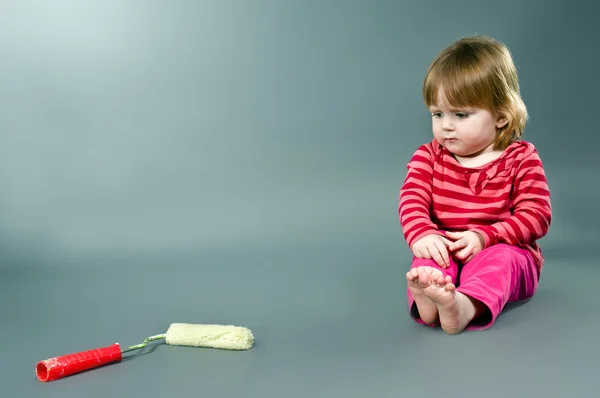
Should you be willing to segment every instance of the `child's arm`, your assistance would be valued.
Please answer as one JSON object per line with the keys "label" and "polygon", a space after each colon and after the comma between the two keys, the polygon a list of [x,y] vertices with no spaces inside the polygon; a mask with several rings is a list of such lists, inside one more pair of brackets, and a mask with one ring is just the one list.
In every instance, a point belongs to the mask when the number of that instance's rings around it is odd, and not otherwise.
{"label": "child's arm", "polygon": [[434,233],[443,236],[444,235],[430,219],[430,211],[432,196],[433,156],[428,146],[423,145],[415,152],[407,166],[408,171],[400,192],[400,197],[398,210],[400,222],[403,230],[404,236],[411,250],[414,243],[425,236]]}
{"label": "child's arm", "polygon": [[506,243],[512,245],[528,245],[545,236],[550,226],[552,215],[550,193],[542,163],[537,151],[533,151],[531,155],[521,161],[514,184],[514,202],[512,210],[512,216],[505,220],[491,225],[474,228],[472,230],[481,234],[485,241],[485,248],[498,243]]}

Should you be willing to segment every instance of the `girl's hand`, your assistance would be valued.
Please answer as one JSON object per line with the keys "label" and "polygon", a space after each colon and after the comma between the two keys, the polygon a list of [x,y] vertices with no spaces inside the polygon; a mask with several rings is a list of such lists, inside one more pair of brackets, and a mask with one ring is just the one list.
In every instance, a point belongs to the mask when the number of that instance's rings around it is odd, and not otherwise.
{"label": "girl's hand", "polygon": [[476,255],[483,249],[485,243],[483,237],[478,233],[471,231],[462,231],[458,232],[446,232],[447,237],[455,241],[450,244],[448,248],[451,252],[455,252],[455,257],[460,260],[465,264],[469,262]]}
{"label": "girl's hand", "polygon": [[431,234],[423,237],[413,244],[412,249],[413,254],[418,258],[432,259],[433,258],[440,267],[445,268],[449,267],[450,263],[449,256],[448,247],[452,242],[442,236],[435,234]]}

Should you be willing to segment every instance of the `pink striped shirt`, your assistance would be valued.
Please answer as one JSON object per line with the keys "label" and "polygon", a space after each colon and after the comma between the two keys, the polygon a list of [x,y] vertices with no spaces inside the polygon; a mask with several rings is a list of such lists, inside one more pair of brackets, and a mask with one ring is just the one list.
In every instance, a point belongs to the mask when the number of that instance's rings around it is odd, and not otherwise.
{"label": "pink striped shirt", "polygon": [[551,222],[552,214],[549,188],[541,160],[533,144],[523,141],[514,142],[496,159],[478,168],[468,168],[460,165],[450,152],[435,140],[418,148],[407,165],[408,171],[400,192],[398,214],[405,238],[410,248],[419,239],[429,234],[444,235],[444,231],[459,231],[470,230],[478,232],[483,236],[486,248],[499,242],[524,247],[533,255],[540,271],[543,265],[542,251],[537,241],[547,233]]}

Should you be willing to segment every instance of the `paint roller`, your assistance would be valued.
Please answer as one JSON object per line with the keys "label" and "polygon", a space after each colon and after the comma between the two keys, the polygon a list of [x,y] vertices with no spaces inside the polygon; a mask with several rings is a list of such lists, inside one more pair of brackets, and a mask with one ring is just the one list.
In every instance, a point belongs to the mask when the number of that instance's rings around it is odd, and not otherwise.
{"label": "paint roller", "polygon": [[47,359],[37,363],[36,370],[36,377],[43,382],[48,382],[84,371],[112,363],[121,361],[124,353],[137,350],[145,347],[151,342],[162,340],[168,345],[199,347],[233,350],[248,350],[253,346],[254,338],[252,331],[247,328],[233,325],[209,325],[178,323],[172,323],[166,333],[148,337],[142,343],[123,349],[118,343],[108,346]]}

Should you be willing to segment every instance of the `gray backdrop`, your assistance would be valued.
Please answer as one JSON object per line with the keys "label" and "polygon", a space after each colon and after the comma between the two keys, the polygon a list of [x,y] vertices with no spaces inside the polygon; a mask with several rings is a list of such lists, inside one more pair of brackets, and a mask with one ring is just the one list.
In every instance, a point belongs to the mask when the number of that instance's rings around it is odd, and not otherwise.
{"label": "gray backdrop", "polygon": [[[0,289],[1,385],[7,396],[149,396],[204,394],[216,396],[396,396],[406,391],[437,395],[443,384],[448,396],[476,396],[494,386],[515,396],[547,388],[552,392],[593,391],[590,361],[598,352],[596,307],[592,305],[594,276],[600,276],[592,255],[599,218],[592,203],[598,195],[597,72],[598,6],[576,1],[295,1],[206,1],[55,0],[51,2],[17,0],[0,2]],[[409,158],[418,145],[431,139],[430,117],[420,94],[426,68],[438,52],[457,38],[479,32],[505,41],[513,51],[530,117],[524,138],[535,143],[544,161],[553,196],[554,218],[549,235],[541,241],[548,261],[537,297],[507,314],[490,331],[449,336],[414,324],[407,318],[404,275],[411,259],[397,219],[397,198]],[[171,322],[239,324],[253,329],[258,343],[252,351],[238,352],[159,346],[126,361],[45,385],[35,380],[34,364],[42,359],[119,342],[127,346],[166,329]],[[470,385],[455,382],[470,373],[477,377]],[[550,385],[545,377],[567,383]]]}

